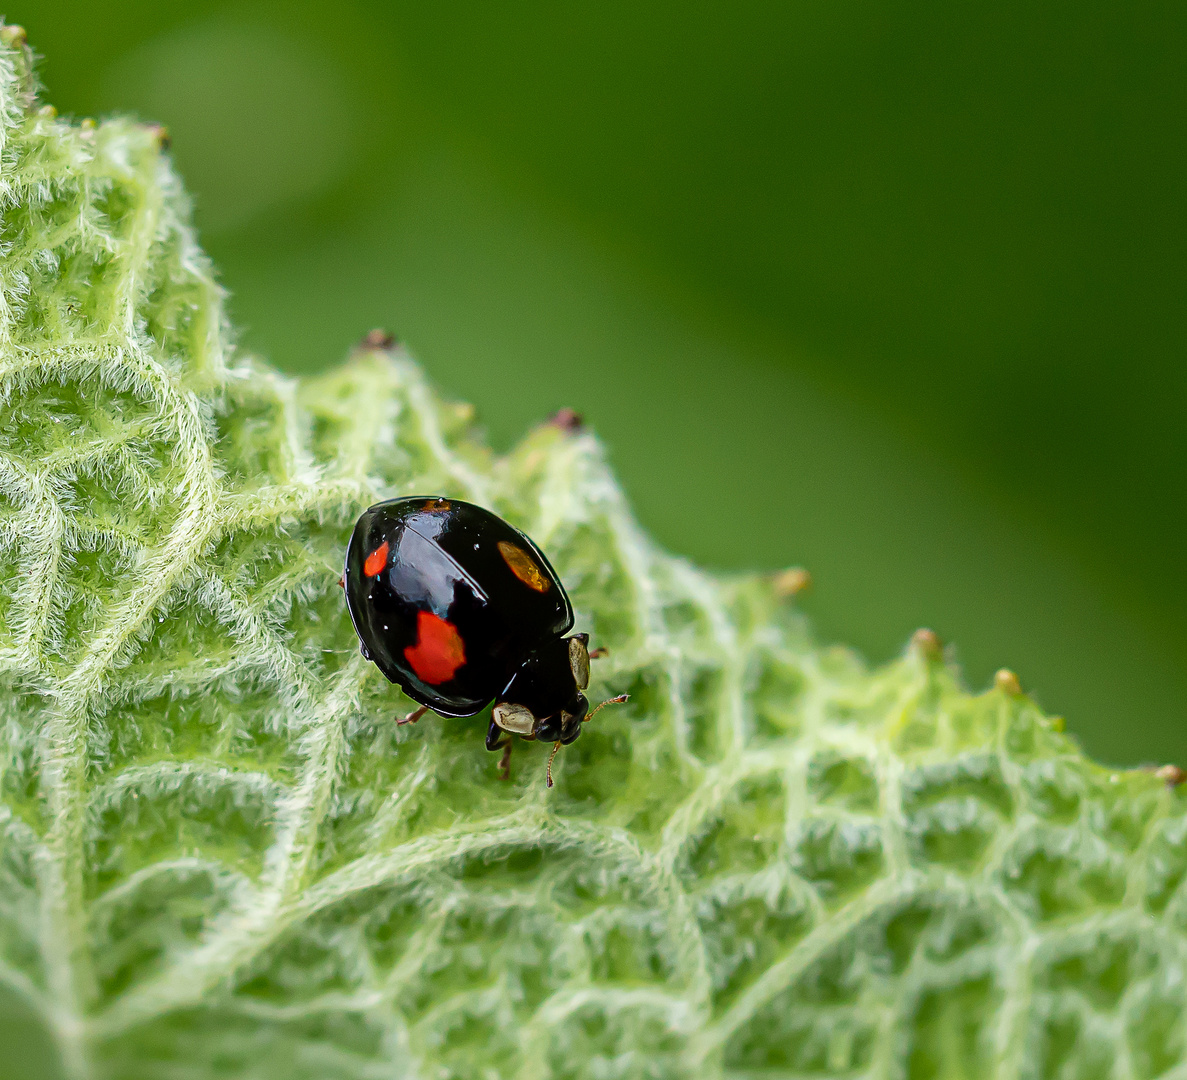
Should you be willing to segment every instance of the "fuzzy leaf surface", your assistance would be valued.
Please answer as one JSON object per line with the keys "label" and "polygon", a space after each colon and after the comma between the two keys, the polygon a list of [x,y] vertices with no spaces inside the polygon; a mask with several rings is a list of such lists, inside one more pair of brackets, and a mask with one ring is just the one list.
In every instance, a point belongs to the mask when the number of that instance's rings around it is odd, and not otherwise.
{"label": "fuzzy leaf surface", "polygon": [[[1022,1078],[1139,1080],[1186,1076],[1187,824],[1183,796],[1150,774],[1098,768],[1010,682],[972,696],[925,638],[888,667],[870,671],[847,650],[820,648],[768,580],[714,577],[658,550],[637,527],[593,437],[541,427],[507,458],[493,457],[473,436],[467,409],[440,401],[406,355],[364,347],[328,376],[292,381],[233,351],[215,279],[189,228],[187,202],[154,129],[123,121],[68,124],[39,107],[23,43],[9,31],[0,62],[0,1002],[12,1055],[42,1039],[45,1055],[12,1075],[108,1080],[447,1078]],[[412,705],[361,657],[336,580],[354,518],[374,500],[406,493],[450,494],[490,506],[535,537],[562,575],[584,629],[611,654],[595,664],[592,697],[630,692],[629,705],[603,711],[558,759],[553,791],[542,782],[546,747],[519,743],[509,784],[498,781],[480,720],[393,724]]]}

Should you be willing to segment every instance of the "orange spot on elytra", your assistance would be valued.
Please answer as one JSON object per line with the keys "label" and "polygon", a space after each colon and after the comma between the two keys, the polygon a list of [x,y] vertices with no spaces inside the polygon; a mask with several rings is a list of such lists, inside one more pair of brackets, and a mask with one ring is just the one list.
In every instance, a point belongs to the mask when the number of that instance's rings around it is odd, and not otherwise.
{"label": "orange spot on elytra", "polygon": [[364,565],[364,574],[368,577],[376,577],[386,568],[389,551],[389,544],[385,541],[367,556]]}
{"label": "orange spot on elytra", "polygon": [[417,617],[418,640],[416,645],[404,648],[404,655],[417,675],[427,684],[438,685],[452,679],[458,668],[466,662],[464,643],[453,624],[431,612],[419,611]]}
{"label": "orange spot on elytra", "polygon": [[508,541],[499,541],[497,547],[508,566],[519,580],[537,592],[544,593],[550,588],[550,582],[527,552],[519,546]]}

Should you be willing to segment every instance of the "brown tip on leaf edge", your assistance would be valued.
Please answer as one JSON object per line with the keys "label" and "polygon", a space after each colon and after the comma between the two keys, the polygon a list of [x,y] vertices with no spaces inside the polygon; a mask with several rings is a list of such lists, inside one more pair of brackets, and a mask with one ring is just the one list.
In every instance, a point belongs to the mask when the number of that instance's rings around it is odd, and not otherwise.
{"label": "brown tip on leaf edge", "polygon": [[560,409],[547,420],[548,425],[555,427],[562,431],[569,433],[575,433],[581,431],[584,426],[583,417],[572,408],[565,407]]}
{"label": "brown tip on leaf edge", "polygon": [[172,145],[170,134],[165,126],[158,124],[150,124],[146,126],[148,131],[154,138],[160,151],[167,151]]}
{"label": "brown tip on leaf edge", "polygon": [[385,352],[393,350],[397,344],[397,338],[390,332],[381,328],[375,328],[368,332],[359,343],[359,349]]}
{"label": "brown tip on leaf edge", "polygon": [[998,690],[1011,696],[1018,696],[1022,695],[1022,689],[1017,675],[1009,669],[1003,668],[997,671],[994,677],[994,687]]}
{"label": "brown tip on leaf edge", "polygon": [[812,581],[811,575],[806,569],[799,567],[792,567],[776,574],[772,580],[772,585],[777,596],[783,599],[789,599],[801,593],[810,588]]}
{"label": "brown tip on leaf edge", "polygon": [[942,654],[942,644],[937,634],[929,628],[919,628],[911,637],[911,647],[926,658],[933,659],[939,658]]}
{"label": "brown tip on leaf edge", "polygon": [[1177,765],[1167,764],[1155,769],[1154,772],[1155,776],[1164,781],[1169,788],[1175,788],[1187,781],[1187,771]]}

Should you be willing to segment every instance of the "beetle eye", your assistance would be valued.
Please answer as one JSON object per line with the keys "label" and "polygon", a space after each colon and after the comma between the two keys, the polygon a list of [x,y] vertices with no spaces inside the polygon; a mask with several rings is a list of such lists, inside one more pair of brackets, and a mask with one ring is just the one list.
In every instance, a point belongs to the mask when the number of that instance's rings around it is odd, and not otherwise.
{"label": "beetle eye", "polygon": [[569,638],[569,659],[572,672],[578,690],[585,690],[589,683],[589,656],[587,646],[583,634]]}

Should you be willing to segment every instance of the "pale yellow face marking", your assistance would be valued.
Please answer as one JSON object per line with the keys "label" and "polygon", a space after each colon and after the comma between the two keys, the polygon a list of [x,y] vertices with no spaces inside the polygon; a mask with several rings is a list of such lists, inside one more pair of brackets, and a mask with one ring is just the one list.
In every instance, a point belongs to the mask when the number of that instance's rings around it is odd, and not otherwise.
{"label": "pale yellow face marking", "polygon": [[508,541],[498,541],[497,547],[505,561],[517,578],[534,590],[541,593],[547,592],[551,585],[550,581],[543,573],[531,556],[521,547]]}
{"label": "pale yellow face marking", "polygon": [[585,690],[589,683],[589,656],[586,644],[580,637],[569,638],[569,657],[571,669],[578,689]]}
{"label": "pale yellow face marking", "polygon": [[532,735],[536,725],[536,718],[527,708],[521,705],[504,702],[496,705],[492,711],[492,716],[496,725],[503,730],[523,735]]}

